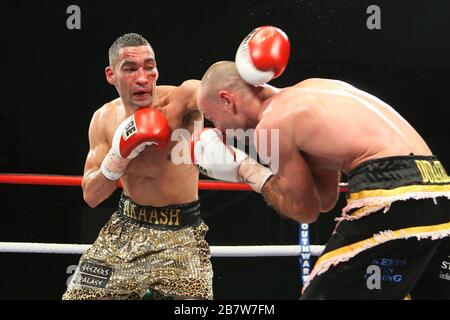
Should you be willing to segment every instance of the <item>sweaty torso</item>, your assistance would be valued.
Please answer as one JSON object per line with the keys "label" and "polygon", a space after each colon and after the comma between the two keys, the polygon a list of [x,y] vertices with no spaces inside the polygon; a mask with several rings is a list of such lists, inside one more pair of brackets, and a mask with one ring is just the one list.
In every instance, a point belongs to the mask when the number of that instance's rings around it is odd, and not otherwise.
{"label": "sweaty torso", "polygon": [[[168,147],[163,150],[158,150],[148,145],[144,151],[129,163],[124,174],[121,179],[125,194],[137,203],[142,205],[163,206],[187,203],[198,200],[198,171],[194,165],[187,163],[189,159],[189,140],[180,138],[175,141],[171,141]],[[172,133],[177,129],[185,129],[192,133],[194,128],[194,120],[201,121],[201,114],[197,112],[187,113],[183,101],[178,101],[173,93],[180,87],[160,86],[157,89],[155,106],[166,115]],[[107,140],[111,142],[116,128],[124,119],[130,115],[126,113],[120,99],[116,99],[110,103],[109,121],[105,129]],[[172,150],[177,151],[177,164],[172,159]],[[180,156],[184,162],[180,164]]]}
{"label": "sweaty torso", "polygon": [[392,108],[381,100],[350,85],[340,81],[323,79],[308,79],[292,87],[282,90],[266,102],[267,108],[261,120],[276,119],[278,123],[283,123],[280,136],[294,140],[296,147],[311,168],[339,170],[347,173],[367,160],[392,156],[408,155],[412,153],[416,155],[430,155],[431,151],[421,137],[409,123]]}

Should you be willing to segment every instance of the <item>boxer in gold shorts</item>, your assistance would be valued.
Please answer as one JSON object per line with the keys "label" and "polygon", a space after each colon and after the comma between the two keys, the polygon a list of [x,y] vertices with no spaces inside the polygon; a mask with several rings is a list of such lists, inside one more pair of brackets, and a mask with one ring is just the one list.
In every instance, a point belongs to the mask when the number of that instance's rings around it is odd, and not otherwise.
{"label": "boxer in gold shorts", "polygon": [[202,221],[200,215],[200,203],[196,201],[188,204],[163,207],[139,206],[126,196],[122,195],[118,210],[103,229],[93,246],[85,253],[74,276],[69,290],[63,298],[87,299],[109,297],[128,299],[140,299],[151,287],[155,298],[212,298],[210,254],[208,245],[204,238],[208,228]]}
{"label": "boxer in gold shorts", "polygon": [[94,113],[89,130],[90,149],[86,161],[82,184],[84,198],[89,206],[95,207],[110,196],[117,188],[119,178],[124,189],[118,208],[109,221],[102,229],[96,241],[82,257],[63,299],[140,299],[150,288],[157,297],[175,299],[212,299],[212,270],[209,247],[204,238],[208,228],[201,218],[198,197],[198,170],[191,162],[177,163],[172,159],[172,151],[189,141],[183,138],[170,142],[170,135],[176,129],[183,129],[193,132],[195,120],[204,121],[196,106],[196,94],[200,81],[193,80],[185,81],[179,86],[156,86],[158,71],[154,52],[147,40],[138,34],[131,33],[119,37],[109,49],[109,65],[105,70],[107,81],[116,87],[120,97],[103,106]]}

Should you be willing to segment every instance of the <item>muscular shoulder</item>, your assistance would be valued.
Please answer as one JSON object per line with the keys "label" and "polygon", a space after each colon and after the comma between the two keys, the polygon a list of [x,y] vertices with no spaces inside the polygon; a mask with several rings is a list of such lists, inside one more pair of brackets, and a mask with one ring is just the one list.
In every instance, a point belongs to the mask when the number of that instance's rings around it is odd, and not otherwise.
{"label": "muscular shoulder", "polygon": [[92,122],[96,124],[104,124],[109,122],[113,119],[116,118],[121,106],[121,103],[120,98],[116,99],[104,104],[104,105],[95,111],[92,118]]}
{"label": "muscular shoulder", "polygon": [[197,91],[200,85],[201,81],[199,80],[194,79],[190,79],[183,82],[178,88],[179,88],[189,94],[196,94]]}
{"label": "muscular shoulder", "polygon": [[293,87],[300,88],[323,88],[338,87],[353,88],[353,86],[343,81],[334,79],[314,78],[309,78],[300,82],[293,86]]}
{"label": "muscular shoulder", "polygon": [[90,125],[90,130],[94,130],[95,132],[104,134],[105,132],[115,128],[120,121],[121,121],[127,116],[120,97],[105,104],[95,111],[92,117]]}
{"label": "muscular shoulder", "polygon": [[183,121],[188,123],[191,119],[202,121],[202,115],[198,109],[197,102],[197,93],[200,86],[200,80],[187,80],[173,90],[170,96],[170,101],[172,105],[176,105],[176,107],[185,119]]}
{"label": "muscular shoulder", "polygon": [[319,100],[308,92],[300,88],[290,87],[283,90],[271,98],[267,103],[267,107],[264,112],[261,120],[268,125],[274,125],[283,126],[289,124],[293,121],[297,121],[298,116],[304,117],[309,116],[315,113],[320,105]]}
{"label": "muscular shoulder", "polygon": [[193,109],[197,109],[196,104],[196,98],[197,90],[200,85],[200,80],[188,80],[177,86],[169,86],[165,85],[157,87],[157,97],[159,105],[165,105],[169,104],[176,105],[180,108],[189,110]]}
{"label": "muscular shoulder", "polygon": [[[320,102],[306,91],[299,88],[291,87],[280,92],[269,102],[257,127],[257,131],[262,129],[271,130],[275,129],[279,131],[280,139],[287,139],[294,144],[298,145],[297,141],[299,136],[307,136],[315,130],[320,124],[320,118],[323,111]],[[292,145],[288,141],[284,141],[286,146]]]}
{"label": "muscular shoulder", "polygon": [[177,86],[175,93],[177,98],[185,105],[186,109],[187,112],[191,111],[198,110],[197,103],[197,93],[200,86],[200,81],[198,80],[187,80],[182,83],[178,88]]}
{"label": "muscular shoulder", "polygon": [[91,145],[95,145],[100,142],[106,141],[106,132],[107,124],[111,123],[111,119],[114,119],[116,113],[117,107],[117,101],[113,100],[113,101],[107,103],[95,111],[92,117],[89,128],[89,138]]}

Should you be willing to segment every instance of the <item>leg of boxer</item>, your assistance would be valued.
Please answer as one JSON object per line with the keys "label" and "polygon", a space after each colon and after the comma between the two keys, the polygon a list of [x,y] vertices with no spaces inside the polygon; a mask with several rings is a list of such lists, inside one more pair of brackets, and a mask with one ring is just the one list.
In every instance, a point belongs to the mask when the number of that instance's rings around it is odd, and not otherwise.
{"label": "leg of boxer", "polygon": [[[355,169],[349,176],[349,185],[350,193],[347,206],[333,235],[311,273],[311,280],[304,290],[303,299],[403,299],[407,293],[415,291],[415,298],[423,297],[427,295],[421,287],[427,284],[431,287],[438,288],[439,295],[445,296],[450,288],[450,281],[437,281],[439,265],[448,251],[448,245],[450,230],[450,211],[448,211],[447,184],[431,184],[423,182],[421,173],[417,168],[418,160],[429,165],[438,163],[435,157],[408,157],[393,157],[373,160]],[[371,281],[377,282],[377,275],[380,281],[375,285]]]}
{"label": "leg of boxer", "polygon": [[81,257],[79,265],[63,298],[72,300],[113,298],[118,299],[141,299],[150,287],[161,298],[168,297],[198,299],[212,299],[212,270],[209,247],[204,238],[208,228],[201,219],[199,202],[167,207],[150,207],[137,205],[125,196],[122,196],[118,211],[101,231],[99,236],[93,246]]}
{"label": "leg of boxer", "polygon": [[[444,239],[436,241],[425,239],[421,240],[413,239],[391,241],[360,253],[357,257],[330,267],[326,272],[315,277],[302,295],[302,300],[343,299],[349,299],[353,300],[360,299],[366,300],[379,299],[403,299],[416,285],[440,244]],[[373,278],[378,276],[373,272],[374,265],[380,272],[380,280]],[[413,300],[418,298],[412,295]]]}
{"label": "leg of boxer", "polygon": [[442,239],[442,242],[438,248],[433,258],[417,284],[411,293],[412,299],[429,300],[427,299],[438,300],[450,300],[450,238]]}

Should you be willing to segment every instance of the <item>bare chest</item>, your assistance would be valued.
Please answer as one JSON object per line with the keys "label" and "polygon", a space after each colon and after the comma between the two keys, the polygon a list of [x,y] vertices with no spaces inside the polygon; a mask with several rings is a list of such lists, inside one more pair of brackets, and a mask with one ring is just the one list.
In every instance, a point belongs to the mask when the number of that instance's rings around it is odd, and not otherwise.
{"label": "bare chest", "polygon": [[129,177],[138,177],[157,178],[174,175],[183,170],[183,165],[189,165],[189,149],[190,145],[188,140],[181,138],[175,141],[171,141],[167,148],[162,150],[150,145],[137,157],[130,162],[125,173]]}

